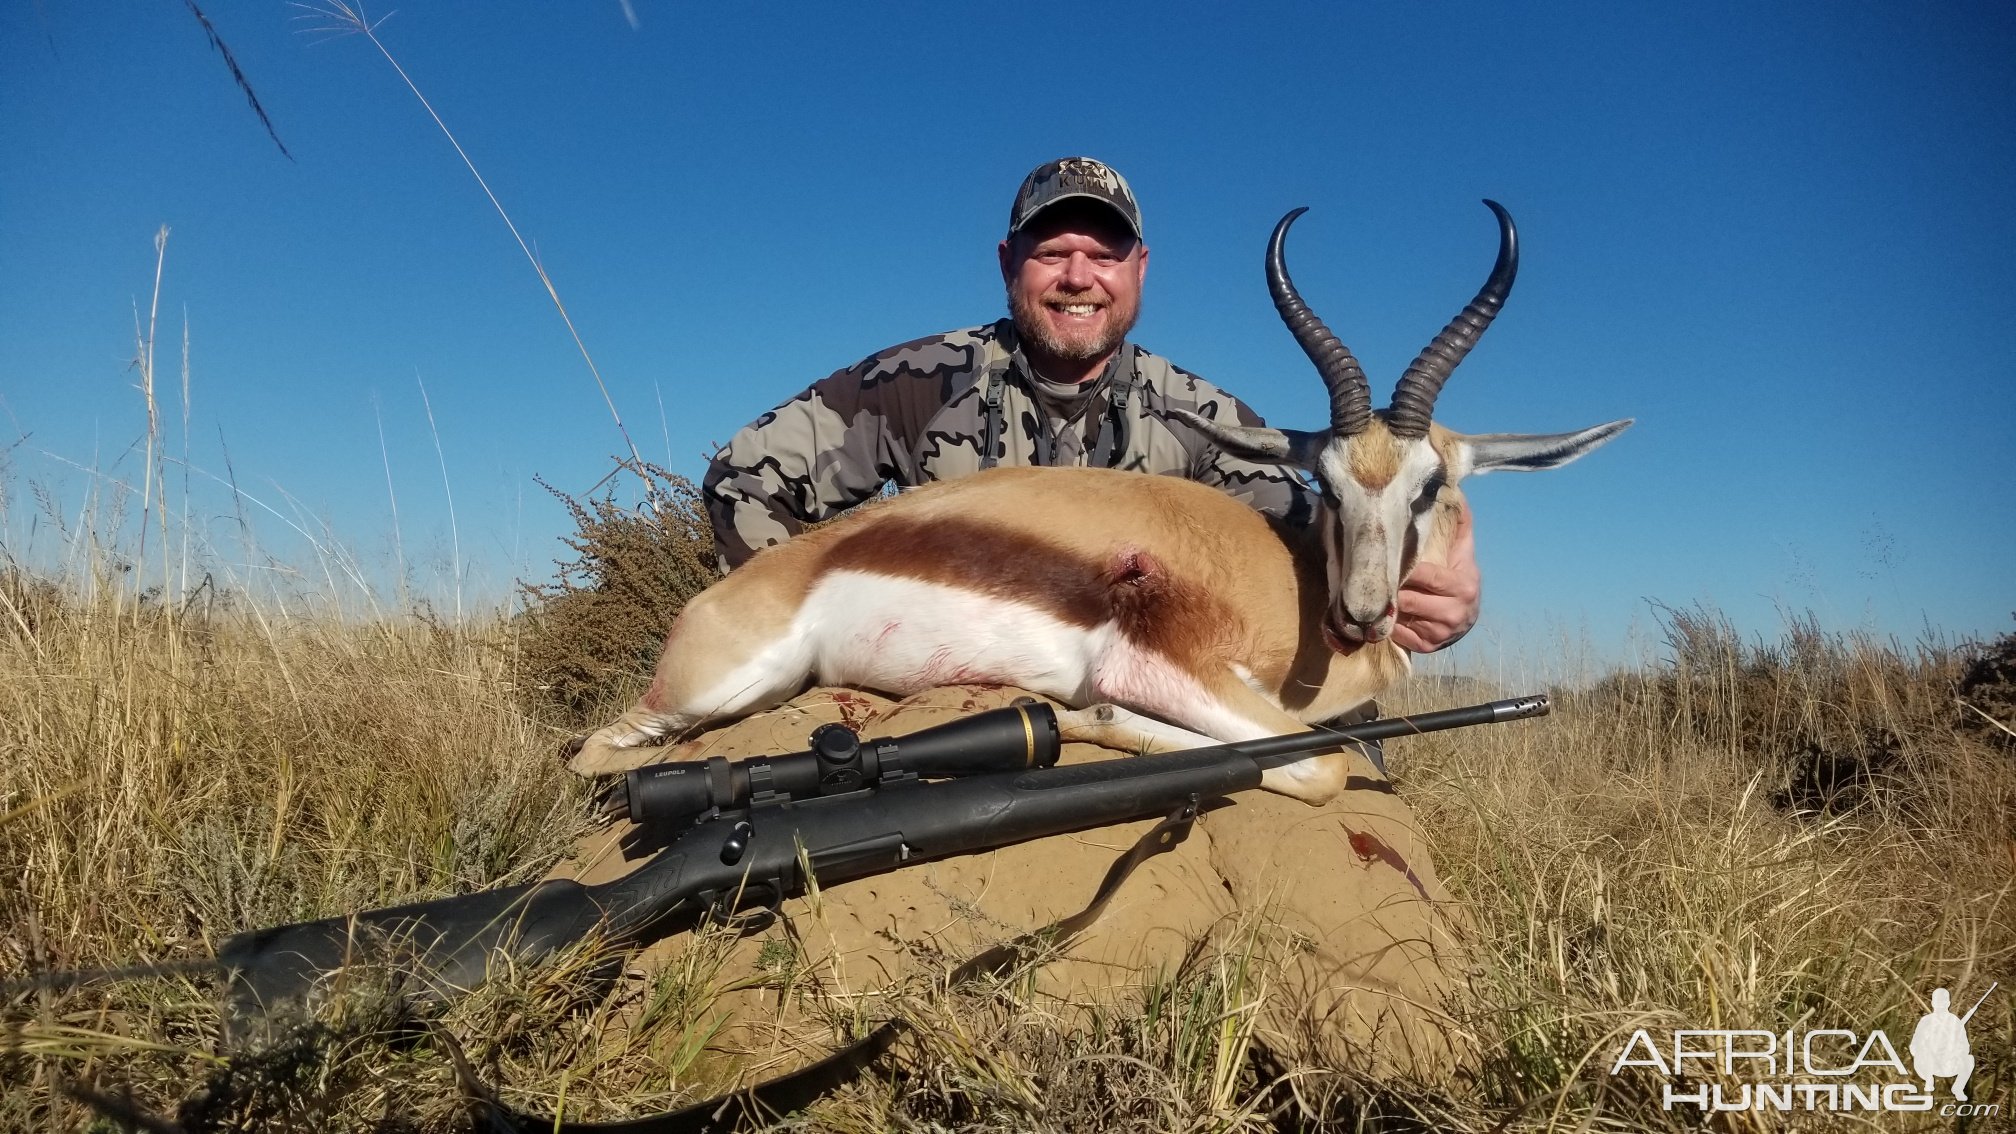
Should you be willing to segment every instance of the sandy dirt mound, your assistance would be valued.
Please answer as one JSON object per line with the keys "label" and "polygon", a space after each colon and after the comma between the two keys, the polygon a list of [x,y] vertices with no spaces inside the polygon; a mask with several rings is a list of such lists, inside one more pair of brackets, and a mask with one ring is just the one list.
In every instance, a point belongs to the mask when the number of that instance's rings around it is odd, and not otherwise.
{"label": "sandy dirt mound", "polygon": [[[1067,1027],[1098,1006],[1139,1004],[1145,991],[1203,956],[1255,952],[1274,962],[1255,1034],[1281,1057],[1378,1073],[1444,1076],[1464,1049],[1447,1011],[1461,971],[1460,913],[1443,889],[1408,806],[1369,761],[1357,757],[1349,791],[1321,809],[1257,790],[1203,815],[1188,839],[1140,863],[1093,924],[1032,969],[1033,993]],[[779,922],[731,944],[697,945],[689,934],[667,939],[638,956],[632,974],[646,975],[666,965],[703,966],[712,974],[719,1023],[703,1062],[723,1077],[749,1083],[822,1058],[864,1026],[889,1015],[892,993],[914,990],[980,951],[1078,913],[1092,900],[1109,868],[1157,823],[1151,819],[934,862],[835,886],[785,904]],[[801,752],[813,727],[837,720],[868,737],[901,735],[1012,702],[1020,690],[953,686],[898,702],[849,690],[822,689],[667,751],[667,759]],[[574,860],[555,874],[595,883],[628,872],[617,829],[584,841]],[[1125,758],[1107,748],[1071,743],[1062,762]]]}

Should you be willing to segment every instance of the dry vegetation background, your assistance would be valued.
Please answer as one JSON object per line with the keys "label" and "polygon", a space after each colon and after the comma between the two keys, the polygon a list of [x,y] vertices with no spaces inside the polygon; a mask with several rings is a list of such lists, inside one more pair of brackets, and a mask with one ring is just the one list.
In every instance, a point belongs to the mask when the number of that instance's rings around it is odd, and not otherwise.
{"label": "dry vegetation background", "polygon": [[[60,988],[22,986],[29,974],[199,959],[233,931],[537,878],[584,828],[582,792],[553,757],[561,738],[635,693],[672,611],[710,577],[707,531],[689,484],[645,466],[656,508],[570,500],[578,528],[556,581],[527,588],[520,614],[349,613],[327,592],[254,592],[212,582],[167,603],[113,530],[72,529],[66,568],[38,571],[0,559],[0,1113],[5,1130],[455,1130],[469,1127],[444,1033],[519,1107],[585,1119],[644,1112],[706,1095],[715,1085],[694,1055],[711,1027],[704,965],[618,995],[651,1000],[644,1024],[607,1035],[597,1025],[618,1005],[583,989],[578,958],[496,984],[448,1011],[437,1032],[368,994],[329,1007],[317,1022],[255,1048],[222,1044],[215,978],[195,971]],[[2016,992],[2011,880],[2016,868],[2016,634],[1986,644],[1886,643],[1834,636],[1796,620],[1775,640],[1745,639],[1711,610],[1666,610],[1659,658],[1563,689],[1553,718],[1395,743],[1394,768],[1436,846],[1440,870],[1476,917],[1474,998],[1461,1012],[1485,1056],[1459,1084],[1375,1082],[1351,1068],[1277,1067],[1247,1027],[1260,973],[1209,961],[1174,975],[1093,1031],[1064,1035],[1008,984],[947,995],[919,987],[905,1001],[921,1028],[896,1073],[856,1083],[784,1128],[849,1130],[1696,1129],[1699,1117],[1660,1110],[1656,1077],[1606,1072],[1634,1027],[1882,1028],[1901,1043],[1939,984],[1967,1002],[1993,979]],[[1975,1099],[2010,1106],[2011,996],[2002,992],[1974,1017]],[[1424,708],[1472,697],[1425,681],[1399,706]],[[1729,1114],[1715,1129],[1768,1130],[1780,1121]],[[1841,1119],[1838,1129],[1907,1128],[1903,1119]]]}
{"label": "dry vegetation background", "polygon": [[[651,507],[563,497],[577,525],[552,581],[531,581],[512,609],[447,618],[423,602],[356,605],[356,560],[324,541],[315,562],[235,576],[225,562],[260,563],[258,548],[213,556],[170,515],[150,313],[137,358],[147,409],[147,452],[137,491],[103,475],[81,513],[0,467],[0,1129],[25,1131],[462,1130],[473,1122],[453,1064],[458,1055],[517,1108],[587,1121],[650,1112],[714,1094],[721,1084],[697,1053],[714,1027],[708,945],[646,987],[600,993],[577,955],[490,984],[431,1022],[363,989],[298,1027],[253,1043],[224,1041],[216,976],[193,965],[235,931],[537,879],[586,831],[585,793],[554,757],[562,739],[634,698],[674,611],[712,577],[712,547],[691,484],[633,457],[627,469]],[[2001,980],[1972,1023],[1975,1100],[2015,1112],[2016,633],[1988,642],[1882,642],[1832,635],[1796,618],[1774,638],[1744,637],[1711,609],[1663,611],[1664,648],[1634,669],[1573,679],[1544,721],[1436,734],[1389,747],[1389,759],[1434,846],[1440,873],[1474,918],[1472,993],[1455,1011],[1483,1054],[1457,1083],[1378,1081],[1354,1067],[1282,1067],[1254,1037],[1255,1001],[1269,987],[1262,953],[1201,957],[1081,1032],[1065,1033],[1013,983],[902,990],[914,1035],[891,1073],[858,1081],[776,1128],[838,1131],[1697,1130],[1698,1114],[1660,1109],[1660,1080],[1639,1069],[1606,1073],[1633,1029],[1843,1027],[1907,1038],[1933,987],[1953,987],[1957,1007]],[[1402,711],[1537,689],[1511,665],[1502,691],[1424,681],[1388,707]],[[1998,1120],[1799,1116],[1799,1129],[1994,1129]],[[40,973],[129,967],[123,978],[71,986],[29,980]],[[1721,1113],[1713,1130],[1774,1131],[1783,1118]],[[315,11],[368,36],[370,30],[340,2]],[[10,533],[42,532],[33,563]]]}
{"label": "dry vegetation background", "polygon": [[[554,757],[563,738],[628,702],[647,676],[663,626],[712,576],[711,543],[691,485],[633,455],[628,470],[653,507],[563,497],[577,526],[552,580],[528,582],[513,609],[446,618],[423,601],[356,607],[355,561],[328,545],[282,574],[234,575],[224,561],[260,562],[256,547],[167,568],[166,549],[193,543],[168,512],[150,313],[137,358],[147,409],[147,453],[138,491],[101,475],[82,514],[0,468],[0,1131],[464,1130],[474,1123],[453,1064],[461,1056],[513,1106],[585,1121],[659,1110],[713,1094],[722,1085],[700,1057],[719,985],[704,942],[684,969],[609,995],[584,980],[580,955],[496,981],[429,1022],[367,989],[332,1002],[311,1022],[252,1043],[224,1040],[217,977],[195,964],[234,931],[537,879],[586,831],[585,793]],[[1702,1117],[1659,1107],[1660,1079],[1640,1069],[1606,1073],[1635,1028],[1881,1028],[1901,1044],[1936,986],[1953,987],[1957,1009],[1999,979],[1972,1023],[1975,1101],[2000,1105],[2000,1118],[1714,1115],[1711,1130],[2015,1129],[2016,639],[1902,644],[1834,635],[1796,618],[1773,637],[1743,636],[1712,609],[1664,610],[1662,649],[1635,668],[1571,680],[1550,719],[1396,742],[1388,757],[1433,844],[1440,873],[1475,921],[1470,998],[1454,1009],[1482,1056],[1457,1082],[1377,1081],[1354,1067],[1282,1067],[1252,1034],[1264,956],[1204,956],[1084,1031],[1065,1033],[1013,983],[901,992],[914,1034],[890,1073],[857,1081],[776,1129],[840,1131],[1695,1130]],[[1423,681],[1388,706],[1401,712],[1536,688],[1513,664],[1502,691]],[[73,986],[31,980],[39,973],[125,968],[120,978]],[[340,30],[371,32],[345,3],[310,8]],[[31,527],[45,542],[29,563],[17,535]]]}

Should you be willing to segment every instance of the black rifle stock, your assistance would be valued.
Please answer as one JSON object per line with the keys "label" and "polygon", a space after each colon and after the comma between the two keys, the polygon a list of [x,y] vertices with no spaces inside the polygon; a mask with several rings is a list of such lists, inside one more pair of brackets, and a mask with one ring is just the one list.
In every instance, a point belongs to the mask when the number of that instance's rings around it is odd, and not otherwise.
{"label": "black rifle stock", "polygon": [[690,926],[708,913],[774,904],[805,889],[804,863],[822,885],[883,873],[914,862],[982,851],[1054,835],[1169,814],[1187,803],[1258,788],[1264,769],[1343,744],[1542,715],[1550,710],[1544,694],[1464,708],[1171,753],[926,782],[908,781],[711,815],[696,823],[632,873],[598,886],[555,880],[238,934],[224,941],[217,957],[232,973],[234,1009],[244,1018],[309,992],[320,977],[355,962],[394,963],[420,982],[427,998],[446,998],[481,984],[493,967],[522,965],[594,936],[611,945],[639,944]]}

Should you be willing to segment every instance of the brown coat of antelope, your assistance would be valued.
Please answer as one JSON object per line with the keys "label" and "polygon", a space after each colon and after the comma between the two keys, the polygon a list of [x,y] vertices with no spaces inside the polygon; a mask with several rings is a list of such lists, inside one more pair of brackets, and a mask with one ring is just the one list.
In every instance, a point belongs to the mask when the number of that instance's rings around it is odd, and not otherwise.
{"label": "brown coat of antelope", "polygon": [[[1409,672],[1409,655],[1389,640],[1399,585],[1418,560],[1442,563],[1461,503],[1458,483],[1468,474],[1558,467],[1592,450],[1632,424],[1628,419],[1557,435],[1460,435],[1430,420],[1438,391],[1500,309],[1517,272],[1517,234],[1505,209],[1487,200],[1500,225],[1500,253],[1482,290],[1405,371],[1387,410],[1373,411],[1367,378],[1349,351],[1303,303],[1286,271],[1282,245],[1299,208],[1278,223],[1267,248],[1267,280],[1278,310],[1330,391],[1331,426],[1316,432],[1230,427],[1184,412],[1181,417],[1231,453],[1296,465],[1312,477],[1322,497],[1311,525],[1294,531],[1213,488],[1176,478],[1087,468],[1004,468],[911,491],[762,553],[691,601],[670,629],[650,687],[634,707],[581,744],[569,765],[580,775],[612,774],[659,758],[647,748],[693,729],[781,704],[813,683],[858,685],[902,696],[945,684],[992,683],[1021,687],[1083,710],[1063,715],[1067,738],[1156,751],[1298,731],[1362,705]],[[1324,803],[1342,789],[1348,765],[1341,752],[1268,770],[1262,786],[1310,803]]]}

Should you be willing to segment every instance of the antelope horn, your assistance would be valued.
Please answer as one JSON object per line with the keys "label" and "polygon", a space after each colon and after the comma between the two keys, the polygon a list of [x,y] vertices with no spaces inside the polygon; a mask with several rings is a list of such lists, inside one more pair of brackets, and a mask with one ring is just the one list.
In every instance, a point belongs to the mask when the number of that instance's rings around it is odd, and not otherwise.
{"label": "antelope horn", "polygon": [[1500,247],[1493,269],[1479,293],[1443,330],[1406,370],[1395,390],[1386,421],[1395,435],[1415,439],[1427,435],[1435,401],[1454,368],[1462,361],[1502,307],[1516,275],[1518,263],[1517,235],[1510,214],[1499,204],[1488,199],[1483,202],[1496,214],[1500,229]]}
{"label": "antelope horn", "polygon": [[1350,351],[1303,302],[1287,272],[1283,250],[1287,231],[1295,219],[1308,210],[1300,206],[1283,217],[1273,231],[1266,257],[1266,273],[1269,290],[1279,314],[1319,373],[1331,397],[1331,431],[1339,437],[1361,433],[1372,419],[1371,397],[1366,375]]}

